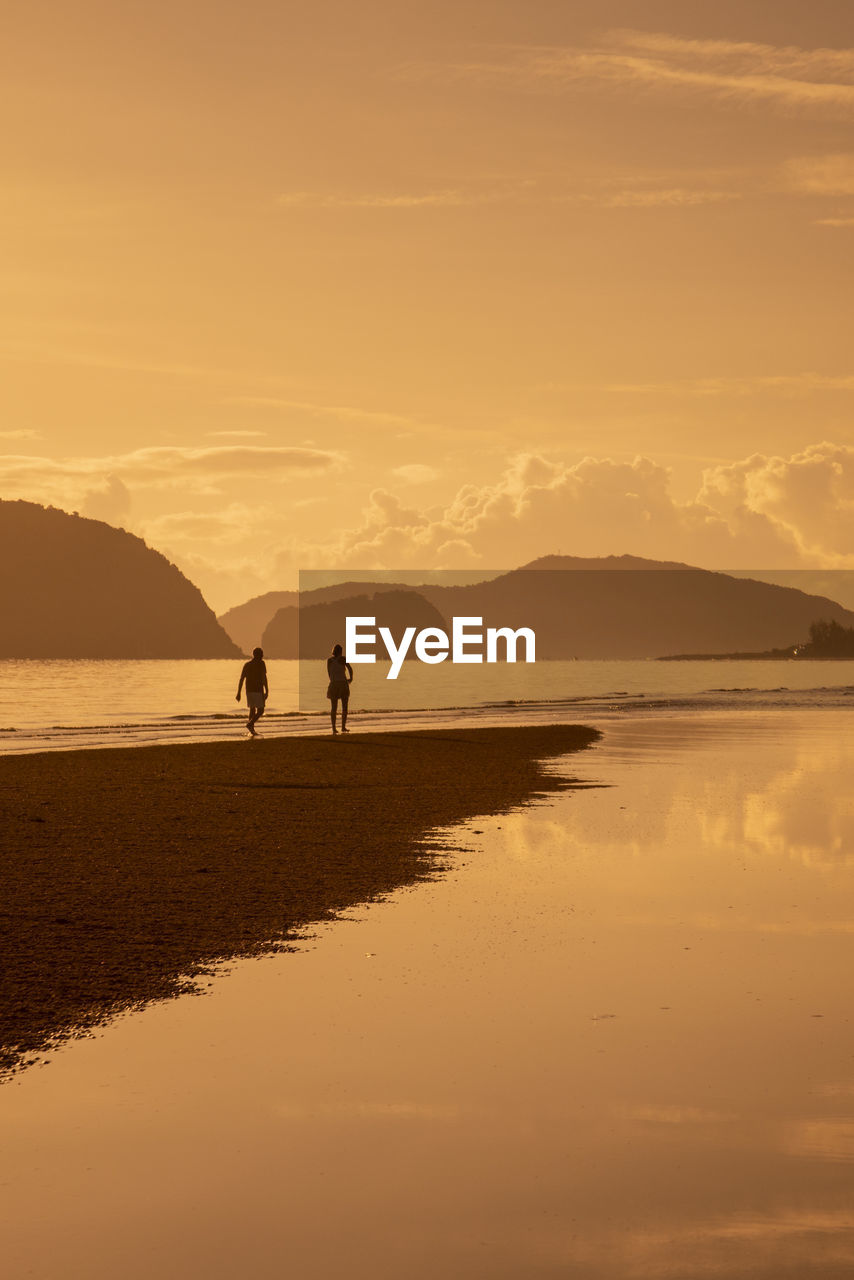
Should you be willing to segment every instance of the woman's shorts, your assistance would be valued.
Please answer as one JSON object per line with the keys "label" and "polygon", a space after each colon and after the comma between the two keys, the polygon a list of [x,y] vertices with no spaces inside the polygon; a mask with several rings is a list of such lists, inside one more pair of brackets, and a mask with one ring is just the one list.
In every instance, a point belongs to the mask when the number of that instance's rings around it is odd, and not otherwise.
{"label": "woman's shorts", "polygon": [[335,699],[339,699],[346,702],[350,695],[349,682],[344,682],[334,681],[329,683],[327,690],[327,698],[331,700]]}

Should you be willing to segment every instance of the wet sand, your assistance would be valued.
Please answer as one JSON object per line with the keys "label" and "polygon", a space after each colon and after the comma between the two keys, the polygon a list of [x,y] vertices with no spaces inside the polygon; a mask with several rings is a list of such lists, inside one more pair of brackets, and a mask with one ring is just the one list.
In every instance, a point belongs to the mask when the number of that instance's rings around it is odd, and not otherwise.
{"label": "wet sand", "polygon": [[848,1280],[854,1272],[854,1038],[849,975],[854,965],[854,798],[851,711],[829,715],[647,717],[611,723],[591,750],[553,767],[606,786],[573,789],[444,834],[469,851],[448,857],[444,874],[315,927],[293,953],[235,961],[201,999],[167,1000],[115,1020],[94,1037],[71,1042],[0,1089],[0,1226],[5,1280],[230,1280],[243,1274],[357,1280],[567,1280]]}
{"label": "wet sand", "polygon": [[3,883],[0,907],[0,1069],[10,1071],[69,1034],[82,1032],[123,1009],[186,992],[216,961],[285,947],[293,930],[432,875],[436,860],[429,832],[480,815],[501,813],[572,784],[542,769],[540,761],[586,747],[597,737],[595,730],[566,726],[351,735],[347,738],[274,739],[0,758],[0,853]]}

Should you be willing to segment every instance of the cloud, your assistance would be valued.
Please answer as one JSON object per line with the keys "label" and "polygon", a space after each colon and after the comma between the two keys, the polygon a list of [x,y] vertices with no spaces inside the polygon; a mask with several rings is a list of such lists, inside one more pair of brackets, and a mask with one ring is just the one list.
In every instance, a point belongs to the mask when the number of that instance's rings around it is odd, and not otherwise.
{"label": "cloud", "polygon": [[10,440],[23,439],[36,439],[40,438],[40,433],[34,430],[26,429],[15,429],[13,430],[6,430],[0,431],[0,439]]}
{"label": "cloud", "polygon": [[275,503],[254,503],[233,502],[212,510],[187,509],[136,519],[133,530],[180,567],[185,574],[200,587],[206,599],[218,611],[282,584],[268,579],[275,561],[268,548],[281,544],[283,522],[281,507]]}
{"label": "cloud", "polygon": [[366,1121],[372,1124],[378,1121],[396,1121],[433,1123],[440,1121],[453,1121],[459,1118],[461,1108],[454,1105],[426,1103],[421,1101],[363,1100],[356,1098],[336,1100],[331,1102],[303,1103],[286,1102],[274,1108],[276,1116],[290,1121],[303,1120],[313,1123],[331,1120],[336,1121]]}
{"label": "cloud", "polygon": [[444,509],[427,511],[405,503],[384,488],[373,491],[359,527],[342,531],[324,545],[282,548],[278,564],[284,570],[296,554],[303,568],[317,565],[369,569],[511,567],[556,550],[585,557],[631,552],[653,558],[682,561],[715,568],[766,570],[805,567],[844,567],[854,565],[854,447],[826,443],[787,458],[759,455],[706,470],[697,497],[683,503],[672,498],[668,469],[642,456],[630,463],[590,457],[571,464],[530,454],[518,456],[494,484],[464,484]]}
{"label": "cloud", "polygon": [[126,486],[118,476],[112,474],[106,478],[104,485],[90,490],[81,506],[81,512],[85,516],[118,526],[129,515],[131,507],[131,495]]}
{"label": "cloud", "polygon": [[170,446],[157,446],[139,450],[124,457],[118,464],[127,467],[131,474],[159,479],[177,470],[182,473],[206,476],[261,476],[293,471],[321,471],[330,469],[336,461],[336,455],[315,449],[284,447],[242,446],[232,445],[197,448]]}
{"label": "cloud", "polygon": [[654,1104],[621,1106],[616,1109],[619,1116],[646,1124],[675,1126],[690,1125],[717,1125],[735,1123],[739,1118],[736,1113],[680,1104]]}
{"label": "cloud", "polygon": [[[493,482],[465,482],[439,507],[379,487],[370,494],[360,518],[350,528],[315,522],[321,536],[312,541],[277,500],[200,510],[192,508],[135,521],[134,529],[174,560],[221,608],[264,590],[294,585],[297,569],[374,570],[502,570],[553,552],[592,557],[630,552],[652,558],[757,573],[776,570],[854,568],[854,447],[825,443],[785,458],[757,455],[707,468],[696,496],[681,502],[672,496],[669,469],[643,456],[629,462],[594,456],[572,461],[529,453],[512,458]],[[402,479],[413,494],[415,473],[404,465]]]}
{"label": "cloud", "polygon": [[243,430],[236,429],[232,430],[220,430],[208,432],[207,435],[212,438],[263,438],[267,436],[268,432],[257,430]]}
{"label": "cloud", "polygon": [[786,163],[784,172],[790,186],[799,192],[822,196],[854,195],[854,153],[833,153],[821,156],[805,157],[793,159]]}
{"label": "cloud", "polygon": [[327,208],[408,209],[423,207],[456,207],[488,202],[489,197],[472,193],[463,193],[457,190],[416,193],[377,193],[343,194],[302,191],[281,194],[275,199],[278,205],[286,207],[305,206]]}
{"label": "cloud", "polygon": [[845,563],[846,557],[854,556],[854,447],[824,442],[787,458],[757,454],[745,460],[706,471],[699,500],[712,503],[724,513],[747,509],[767,520],[785,537],[789,539],[803,557],[825,565]]}
{"label": "cloud", "polygon": [[249,562],[258,559],[257,549],[260,542],[273,541],[282,530],[281,511],[277,505],[269,503],[248,504],[244,502],[233,502],[212,510],[187,509],[169,512],[137,521],[136,528],[151,544],[161,549],[167,549],[180,558],[207,556],[213,551],[218,569],[225,573],[244,570]]}
{"label": "cloud", "polygon": [[415,419],[399,414],[377,410],[371,410],[356,406],[322,404],[268,396],[236,396],[227,398],[226,403],[263,407],[299,412],[317,418],[330,418],[357,424],[410,427],[418,425]]}
{"label": "cloud", "polygon": [[817,1160],[850,1163],[854,1158],[854,1120],[847,1117],[823,1117],[804,1120],[792,1120],[786,1127],[783,1148],[787,1154]]}
{"label": "cloud", "polygon": [[245,378],[248,371],[231,369],[220,365],[211,367],[139,361],[135,359],[118,358],[108,354],[94,351],[76,351],[63,347],[56,347],[41,343],[3,340],[0,344],[0,356],[3,360],[24,364],[77,367],[109,370],[120,372],[154,374],[183,378],[218,379]]}
{"label": "cloud", "polygon": [[740,199],[741,195],[737,192],[697,188],[666,188],[662,189],[636,189],[620,191],[609,195],[603,195],[597,202],[604,207],[619,208],[681,207],[724,202]]}
{"label": "cloud", "polygon": [[[785,167],[785,178],[790,189],[802,195],[822,199],[829,199],[837,197],[854,196],[854,153],[833,153],[820,156],[804,157],[790,160]],[[831,214],[813,219],[816,225],[834,228],[845,228],[854,226],[854,218],[842,203],[842,212],[835,211]]]}
{"label": "cloud", "polygon": [[438,479],[440,474],[435,468],[424,464],[414,463],[404,465],[394,468],[391,474],[396,478],[408,484],[417,484],[426,483]]}
{"label": "cloud", "polygon": [[188,489],[196,492],[217,493],[220,485],[230,479],[281,479],[288,475],[330,471],[338,464],[341,456],[319,449],[242,445],[225,445],[204,447],[156,446],[114,456],[52,458],[23,455],[0,455],[0,493],[5,497],[20,497],[56,503],[61,506],[94,503],[97,509],[100,494],[112,491],[114,504],[118,482],[131,488]]}
{"label": "cloud", "polygon": [[777,394],[785,396],[802,396],[817,392],[854,392],[854,374],[823,375],[810,372],[779,375],[751,375],[731,377],[712,377],[664,382],[610,384],[606,389],[615,393],[638,395],[652,394],[658,396],[664,395],[708,397],[719,396],[744,396],[760,394]]}
{"label": "cloud", "polygon": [[528,454],[515,458],[495,484],[464,484],[442,511],[426,511],[403,504],[397,496],[383,489],[373,491],[359,527],[343,531],[323,546],[283,549],[279,563],[283,570],[298,552],[303,568],[318,565],[371,569],[509,567],[558,550],[587,557],[627,552],[720,567],[791,567],[800,563],[799,544],[791,527],[777,520],[775,510],[753,509],[747,501],[726,503],[726,511],[701,498],[682,503],[672,499],[668,470],[642,456],[629,463],[589,457],[572,464]]}
{"label": "cloud", "polygon": [[741,199],[741,192],[699,186],[695,188],[682,186],[631,188],[615,191],[608,188],[614,184],[607,182],[590,191],[566,190],[564,182],[538,183],[526,177],[496,189],[484,189],[474,185],[468,190],[417,195],[375,196],[300,192],[278,197],[278,203],[288,206],[338,207],[345,208],[407,209],[422,206],[467,207],[491,204],[529,205],[534,204],[574,204],[608,208],[686,207]]}
{"label": "cloud", "polygon": [[576,85],[606,83],[620,87],[686,91],[737,104],[755,102],[791,109],[820,109],[844,116],[854,113],[854,85],[848,82],[854,70],[854,50],[813,49],[724,40],[691,40],[664,33],[649,33],[626,29],[608,32],[600,42],[589,46],[519,46],[504,60],[472,62],[455,67],[458,74],[483,78],[499,77],[525,87],[558,89]]}
{"label": "cloud", "polygon": [[263,475],[271,471],[317,471],[332,468],[337,456],[327,451],[294,447],[226,446],[192,447],[171,445],[147,447],[124,454],[101,457],[75,457],[55,459],[45,457],[21,455],[0,455],[0,475],[4,478],[37,475],[72,477],[112,472],[155,482],[172,476],[177,471],[186,475]]}
{"label": "cloud", "polygon": [[[698,1214],[691,1202],[679,1200],[679,1210],[661,1212],[639,1226],[630,1222],[623,1233],[593,1223],[584,1233],[559,1227],[542,1231],[538,1241],[544,1261],[543,1270],[555,1274],[575,1274],[593,1277],[629,1276],[636,1280],[651,1280],[674,1270],[673,1261],[682,1280],[706,1280],[723,1275],[761,1277],[807,1276],[816,1270],[816,1257],[821,1257],[820,1271],[830,1279],[846,1275],[854,1261],[854,1213],[846,1209],[824,1208],[819,1194],[812,1198],[803,1193],[792,1196],[793,1205],[776,1204],[772,1195],[747,1209],[731,1212],[723,1200],[719,1209]],[[771,1157],[762,1144],[767,1135],[751,1130],[744,1116],[745,1146],[751,1159],[769,1161]],[[507,1236],[507,1255],[519,1246],[519,1239]],[[698,1167],[703,1167],[703,1156],[697,1155]]]}
{"label": "cloud", "polygon": [[691,61],[721,65],[738,65],[753,71],[809,77],[822,76],[849,76],[854,74],[854,50],[821,48],[805,49],[794,46],[779,46],[758,42],[686,38],[666,33],[646,32],[629,28],[614,29],[609,35],[610,41],[663,57],[671,56]]}

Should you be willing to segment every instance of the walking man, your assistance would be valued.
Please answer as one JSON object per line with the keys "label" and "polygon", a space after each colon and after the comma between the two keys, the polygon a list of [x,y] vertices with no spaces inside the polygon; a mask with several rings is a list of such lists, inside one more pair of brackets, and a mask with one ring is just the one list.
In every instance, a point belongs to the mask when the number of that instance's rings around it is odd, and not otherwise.
{"label": "walking man", "polygon": [[241,673],[236,698],[239,704],[243,687],[245,681],[249,716],[246,727],[251,735],[256,737],[254,724],[264,715],[266,699],[269,695],[266,665],[263,660],[263,650],[257,646],[253,651],[252,659],[246,662]]}

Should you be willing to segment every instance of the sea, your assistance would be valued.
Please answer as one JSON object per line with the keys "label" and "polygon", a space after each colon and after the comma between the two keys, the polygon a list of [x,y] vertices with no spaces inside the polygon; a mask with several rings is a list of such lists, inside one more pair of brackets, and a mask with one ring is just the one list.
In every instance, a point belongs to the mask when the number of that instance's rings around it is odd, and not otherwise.
{"label": "sea", "polygon": [[[388,664],[356,666],[350,706],[350,729],[356,731],[479,725],[592,722],[641,713],[665,715],[736,710],[763,711],[854,707],[854,665],[844,661],[651,661],[554,661],[486,666],[406,664],[397,680],[388,679]],[[246,710],[235,699],[241,663],[228,660],[14,660],[0,660],[0,753],[15,754],[59,750],[238,739],[246,737]],[[269,661],[270,699],[259,729],[260,737],[329,733],[324,662]]]}

